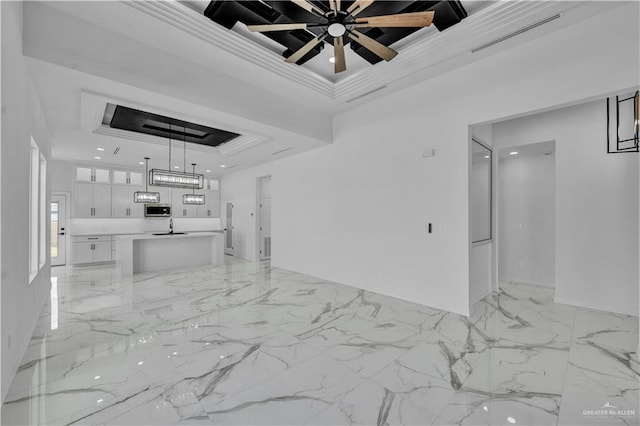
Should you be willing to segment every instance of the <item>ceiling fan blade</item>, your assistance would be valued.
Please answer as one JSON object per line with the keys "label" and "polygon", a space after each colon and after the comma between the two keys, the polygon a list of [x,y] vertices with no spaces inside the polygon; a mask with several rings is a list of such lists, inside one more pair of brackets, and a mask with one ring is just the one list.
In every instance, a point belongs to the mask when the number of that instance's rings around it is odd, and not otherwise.
{"label": "ceiling fan blade", "polygon": [[374,0],[356,0],[347,10],[348,13],[355,17],[356,15],[360,13],[374,2]]}
{"label": "ceiling fan blade", "polygon": [[297,5],[302,8],[315,15],[320,17],[324,17],[324,13],[306,0],[290,0],[292,1]]}
{"label": "ceiling fan blade", "polygon": [[290,63],[295,63],[299,60],[321,42],[325,35],[326,34],[324,34],[317,36],[287,58],[286,57],[285,62]]}
{"label": "ceiling fan blade", "polygon": [[346,70],[346,63],[345,58],[344,45],[342,36],[334,38],[334,47],[335,69],[335,73],[339,73]]}
{"label": "ceiling fan blade", "polygon": [[336,11],[337,9],[336,4],[336,0],[329,0],[329,5],[331,10]]}
{"label": "ceiling fan blade", "polygon": [[312,24],[300,23],[290,23],[288,24],[273,24],[247,25],[248,29],[253,32],[259,32],[282,31],[300,29],[305,29]]}
{"label": "ceiling fan blade", "polygon": [[357,31],[353,30],[348,33],[349,38],[355,41],[381,58],[387,61],[391,60],[397,55],[396,51]]}
{"label": "ceiling fan blade", "polygon": [[341,0],[334,0],[336,5],[336,11],[340,11],[341,9]]}
{"label": "ceiling fan blade", "polygon": [[426,27],[432,24],[435,12],[431,11],[426,11],[422,12],[417,12],[382,16],[366,17],[356,19],[356,27],[359,28],[384,27]]}

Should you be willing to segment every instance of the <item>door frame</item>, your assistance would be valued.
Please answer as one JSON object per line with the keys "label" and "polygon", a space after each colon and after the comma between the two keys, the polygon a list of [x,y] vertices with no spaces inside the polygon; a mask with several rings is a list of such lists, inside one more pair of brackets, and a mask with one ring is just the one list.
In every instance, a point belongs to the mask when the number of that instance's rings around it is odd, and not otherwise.
{"label": "door frame", "polygon": [[[229,225],[227,224],[228,218],[227,212],[228,210],[228,205],[231,205],[231,209],[232,213],[231,218],[232,218],[231,229],[233,232],[233,213],[234,203],[231,201],[225,201],[223,205],[224,205],[224,251],[225,255],[235,256],[234,243],[234,237],[232,231],[231,239],[232,247],[230,248],[227,247],[227,229]],[[222,215],[222,205],[221,207],[221,217]]]}
{"label": "door frame", "polygon": [[[55,191],[50,193],[49,206],[50,206],[53,196],[64,197],[65,201],[65,217],[64,217],[66,226],[65,231],[65,236],[70,237],[71,209],[70,203],[71,201],[71,193],[66,191]],[[53,267],[62,266],[68,266],[71,254],[71,249],[70,238],[65,239],[65,263],[62,265],[57,265]],[[50,256],[51,244],[49,244],[48,253],[49,259],[49,263],[51,266],[51,258]],[[50,211],[49,213],[48,221],[50,222]]]}
{"label": "door frame", "polygon": [[261,183],[263,179],[272,179],[272,175],[268,175],[260,176],[256,178],[256,190],[255,209],[256,213],[255,222],[255,259],[258,261],[267,260],[271,259],[271,255],[267,258],[262,258],[261,253],[261,237],[260,226],[261,222],[260,205],[262,194]]}

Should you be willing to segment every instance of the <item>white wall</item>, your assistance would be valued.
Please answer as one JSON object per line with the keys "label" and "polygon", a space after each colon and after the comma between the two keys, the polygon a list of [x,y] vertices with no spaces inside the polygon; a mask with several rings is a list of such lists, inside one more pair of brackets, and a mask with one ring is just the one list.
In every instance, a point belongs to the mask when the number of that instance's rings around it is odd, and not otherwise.
{"label": "white wall", "polygon": [[[234,232],[244,234],[247,246],[255,240],[255,226],[250,226],[250,206],[255,205],[255,177],[271,173],[273,189],[272,232],[272,265],[348,284],[451,311],[467,314],[469,310],[469,235],[468,184],[469,124],[486,122],[597,96],[637,84],[639,45],[637,19],[639,4],[633,3],[506,51],[336,116],[334,120],[334,143],[330,146],[237,173],[222,179],[222,199],[232,198],[240,210]],[[420,153],[426,148],[437,148],[437,156],[423,160]],[[428,222],[434,223],[435,233],[427,235],[425,227]],[[243,254],[256,252],[245,247]]]}
{"label": "white wall", "polygon": [[555,155],[539,153],[535,155],[520,155],[500,160],[498,169],[499,229],[499,279],[503,281],[512,281],[554,287],[555,280]]}
{"label": "white wall", "polygon": [[[35,139],[46,159],[50,161],[50,138],[43,114],[22,53],[22,2],[0,2],[1,11],[2,69],[2,111],[1,198],[2,267],[1,280],[2,302],[1,322],[2,382],[1,387],[3,401],[29,341],[37,319],[49,291],[49,260],[29,284],[29,199],[29,173],[30,141],[31,135]],[[45,235],[49,236],[48,225]],[[47,204],[51,199],[47,195]]]}
{"label": "white wall", "polygon": [[[73,185],[75,178],[73,164],[67,161],[57,160],[53,160],[50,165],[51,173],[50,171],[51,179],[51,188],[52,192],[64,192],[73,193]],[[72,208],[72,206],[68,206],[68,208]]]}
{"label": "white wall", "polygon": [[549,140],[556,140],[556,301],[634,315],[638,315],[638,235],[638,154],[606,154],[606,116],[605,101],[601,100],[559,110],[494,124],[494,146],[520,145]]}

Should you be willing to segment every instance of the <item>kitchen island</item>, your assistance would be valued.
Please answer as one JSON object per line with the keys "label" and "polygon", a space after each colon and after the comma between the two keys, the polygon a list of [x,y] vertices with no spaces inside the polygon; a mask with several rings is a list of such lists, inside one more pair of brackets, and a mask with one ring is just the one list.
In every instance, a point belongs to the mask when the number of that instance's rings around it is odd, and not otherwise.
{"label": "kitchen island", "polygon": [[213,265],[218,265],[224,263],[224,233],[212,231],[204,232],[151,234],[120,235],[116,237],[117,251],[116,255],[123,277],[130,277],[136,273],[183,267]]}

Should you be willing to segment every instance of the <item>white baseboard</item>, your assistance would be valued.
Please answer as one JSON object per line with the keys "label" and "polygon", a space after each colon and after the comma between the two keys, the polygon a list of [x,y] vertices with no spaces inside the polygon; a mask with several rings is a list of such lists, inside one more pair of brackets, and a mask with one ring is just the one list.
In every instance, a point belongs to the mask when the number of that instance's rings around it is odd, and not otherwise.
{"label": "white baseboard", "polygon": [[541,286],[549,288],[555,288],[555,284],[553,283],[535,281],[517,278],[510,277],[502,278],[504,277],[499,277],[498,282],[502,281],[519,283],[526,284]]}
{"label": "white baseboard", "polygon": [[596,306],[582,301],[578,301],[561,298],[556,296],[554,299],[554,303],[556,303],[574,306],[595,310],[612,313],[634,316],[638,316],[638,312],[627,312],[612,308],[604,306]]}

